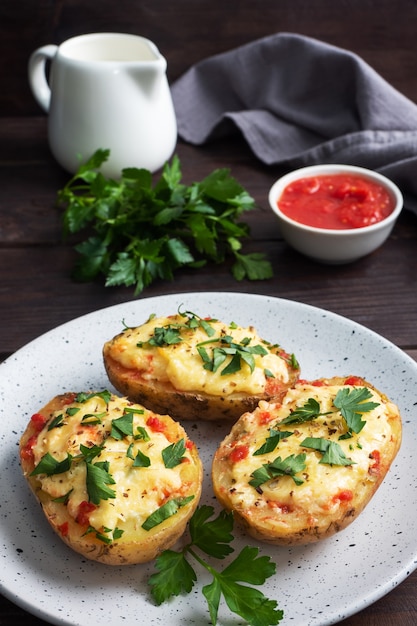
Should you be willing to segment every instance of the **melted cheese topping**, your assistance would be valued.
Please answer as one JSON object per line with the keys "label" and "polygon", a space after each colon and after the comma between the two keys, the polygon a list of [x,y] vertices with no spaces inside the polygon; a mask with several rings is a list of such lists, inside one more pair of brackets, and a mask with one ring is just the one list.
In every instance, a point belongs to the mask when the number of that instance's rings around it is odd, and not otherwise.
{"label": "melted cheese topping", "polygon": [[[191,482],[187,480],[187,474],[194,462],[188,449],[184,452],[185,461],[172,468],[165,467],[161,452],[173,443],[171,418],[158,416],[168,426],[160,432],[155,432],[147,423],[148,418],[155,415],[145,409],[141,413],[133,412],[133,435],[126,435],[121,439],[111,437],[112,421],[123,416],[125,409],[133,408],[140,409],[139,405],[133,405],[126,399],[113,396],[108,405],[100,396],[96,395],[84,402],[75,402],[60,411],[55,412],[39,434],[33,449],[35,467],[48,452],[57,461],[64,461],[69,453],[73,458],[69,471],[49,476],[42,474],[36,475],[42,490],[52,498],[62,498],[68,495],[67,509],[70,516],[76,519],[80,509],[80,504],[89,500],[86,482],[86,464],[79,446],[102,446],[102,452],[92,460],[92,464],[108,462],[108,471],[115,483],[107,486],[115,492],[115,497],[100,500],[99,504],[88,516],[89,524],[97,530],[108,529],[140,528],[144,521],[167,500],[189,494],[184,492]],[[133,467],[133,461],[139,450],[150,459],[150,467]],[[135,437],[141,428],[145,429],[150,439],[146,441]],[[48,430],[48,426],[62,413],[63,418],[59,425]],[[175,441],[180,439],[180,430],[176,430]]]}
{"label": "melted cheese topping", "polygon": [[[376,408],[363,414],[362,419],[367,422],[362,430],[348,439],[340,440],[340,436],[347,432],[346,424],[340,413],[332,403],[339,389],[349,387],[303,385],[299,384],[288,392],[281,406],[262,402],[254,412],[242,416],[221,452],[222,461],[228,465],[227,478],[222,478],[229,487],[228,497],[234,508],[247,511],[249,517],[252,510],[256,509],[258,517],[263,508],[268,512],[268,524],[279,526],[285,523],[284,516],[273,517],[273,508],[296,516],[308,513],[312,525],[325,513],[331,515],[332,511],[338,509],[345,494],[356,496],[363,487],[376,479],[369,470],[373,462],[372,455],[375,450],[380,450],[390,441],[392,434],[389,417],[397,413],[395,405],[383,401],[377,392],[370,390],[373,397],[368,401],[378,403]],[[283,461],[290,455],[297,455],[306,453],[304,469],[296,475],[304,482],[297,485],[291,476],[281,476],[263,483],[259,491],[249,484],[253,473],[265,464],[272,463],[279,455]],[[302,446],[301,442],[307,437],[322,438],[337,443],[353,464],[344,466],[321,463],[322,453]],[[311,397],[319,402],[321,413],[331,413],[300,424],[280,424],[294,409],[304,406]],[[282,439],[274,451],[254,457],[254,453],[262,446],[269,436],[271,428],[292,432],[288,438]],[[248,446],[248,455],[233,463],[231,455],[236,446]]]}
{"label": "melted cheese topping", "polygon": [[[289,380],[288,364],[278,353],[277,346],[272,346],[261,339],[253,327],[246,328],[235,325],[231,326],[209,319],[209,323],[216,333],[210,338],[201,326],[192,329],[184,327],[186,317],[179,315],[169,317],[149,319],[146,323],[136,328],[130,328],[113,340],[110,345],[110,356],[124,367],[140,371],[143,379],[170,383],[176,390],[199,392],[217,396],[225,396],[235,393],[258,395],[264,392],[267,379],[266,372],[271,376],[285,383]],[[265,355],[253,354],[255,365],[252,373],[248,364],[241,360],[241,368],[233,374],[222,375],[222,371],[231,360],[233,356],[227,356],[227,360],[214,372],[204,368],[204,363],[197,349],[198,344],[202,344],[210,357],[213,349],[224,346],[218,340],[225,335],[233,337],[233,343],[240,344],[250,338],[249,348],[260,345],[267,351]],[[147,343],[154,334],[156,328],[166,327],[175,325],[181,325],[181,342],[161,347],[152,346]]]}

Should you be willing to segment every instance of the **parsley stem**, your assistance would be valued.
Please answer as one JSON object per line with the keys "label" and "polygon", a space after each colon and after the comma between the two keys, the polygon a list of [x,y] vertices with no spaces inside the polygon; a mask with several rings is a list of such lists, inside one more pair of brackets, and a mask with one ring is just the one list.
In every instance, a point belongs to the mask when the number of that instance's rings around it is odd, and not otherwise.
{"label": "parsley stem", "polygon": [[189,545],[185,547],[184,551],[187,552],[193,556],[197,561],[200,564],[214,576],[217,574],[216,570],[213,568],[196,553],[192,547],[193,544],[189,544]]}

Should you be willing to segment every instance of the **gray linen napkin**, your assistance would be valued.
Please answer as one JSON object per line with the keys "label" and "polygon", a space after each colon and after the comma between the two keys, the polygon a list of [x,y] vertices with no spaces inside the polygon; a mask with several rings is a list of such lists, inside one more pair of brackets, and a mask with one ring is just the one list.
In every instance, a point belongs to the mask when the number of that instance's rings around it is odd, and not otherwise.
{"label": "gray linen napkin", "polygon": [[308,37],[290,33],[278,33],[204,60],[192,67],[172,85],[172,94],[177,117],[179,137],[196,145],[240,131],[255,155],[267,165],[280,165],[289,169],[319,163],[349,163],[377,170],[396,182],[406,197],[406,206],[417,213],[417,106],[394,88],[358,56],[348,51]]}

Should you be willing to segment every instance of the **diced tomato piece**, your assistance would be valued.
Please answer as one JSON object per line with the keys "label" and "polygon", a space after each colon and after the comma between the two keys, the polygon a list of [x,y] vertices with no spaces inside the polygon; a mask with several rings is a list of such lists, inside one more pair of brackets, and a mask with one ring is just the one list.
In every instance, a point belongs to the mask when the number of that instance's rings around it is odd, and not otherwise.
{"label": "diced tomato piece", "polygon": [[373,450],[369,456],[372,461],[373,459],[373,463],[369,465],[368,472],[371,476],[372,475],[378,476],[380,472],[381,459],[381,455],[379,451],[380,450]]}
{"label": "diced tomato piece", "polygon": [[267,377],[266,380],[265,388],[265,392],[269,395],[275,395],[283,391],[283,384],[281,380],[276,378],[271,377]]}
{"label": "diced tomato piece", "polygon": [[69,526],[68,522],[64,522],[64,523],[58,526],[57,528],[61,535],[65,537],[68,536],[69,530]]}
{"label": "diced tomato piece", "polygon": [[45,425],[47,421],[46,417],[39,413],[34,413],[36,414],[33,414],[30,421],[33,426],[38,433],[42,430]]}
{"label": "diced tomato piece", "polygon": [[352,500],[353,498],[353,493],[351,490],[347,489],[346,490],[342,490],[334,496],[333,495],[332,501],[335,502],[337,501],[342,502],[348,502]]}
{"label": "diced tomato piece", "polygon": [[86,501],[82,501],[79,506],[77,515],[75,519],[76,522],[81,525],[84,526],[89,524],[89,514],[97,508],[93,503]]}
{"label": "diced tomato piece", "polygon": [[33,448],[36,443],[38,435],[36,434],[30,437],[27,442],[25,446],[21,449],[20,454],[21,459],[24,460],[29,461],[33,461],[34,457]]}
{"label": "diced tomato piece", "polygon": [[344,384],[346,385],[359,386],[364,385],[364,381],[363,378],[356,376],[351,376],[347,378],[346,377]]}
{"label": "diced tomato piece", "polygon": [[287,514],[291,513],[294,509],[288,504],[270,500],[269,499],[267,503],[269,508],[275,509],[279,509],[280,513]]}
{"label": "diced tomato piece", "polygon": [[166,424],[156,416],[150,416],[147,420],[146,424],[152,431],[157,432],[164,432],[166,429]]}
{"label": "diced tomato piece", "polygon": [[230,462],[234,463],[238,462],[247,458],[249,451],[249,446],[247,445],[237,445],[231,452],[229,456]]}
{"label": "diced tomato piece", "polygon": [[269,423],[273,417],[272,413],[268,411],[260,411],[258,414],[258,421],[259,425],[263,425]]}
{"label": "diced tomato piece", "polygon": [[369,191],[365,188],[361,187],[348,183],[343,183],[335,188],[331,195],[336,198],[341,199],[349,198],[353,198],[360,202],[364,202],[369,196]]}

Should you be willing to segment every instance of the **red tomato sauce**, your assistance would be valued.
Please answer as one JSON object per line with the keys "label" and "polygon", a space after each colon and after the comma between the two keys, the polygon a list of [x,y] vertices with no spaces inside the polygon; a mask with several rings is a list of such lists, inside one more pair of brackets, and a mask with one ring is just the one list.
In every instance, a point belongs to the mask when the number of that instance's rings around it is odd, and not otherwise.
{"label": "red tomato sauce", "polygon": [[376,223],[386,218],[394,210],[394,200],[390,193],[382,185],[363,177],[355,175],[336,174],[302,178],[291,183],[286,187],[278,201],[278,207],[286,215],[292,219],[303,224],[324,229],[347,229],[365,227]]}

